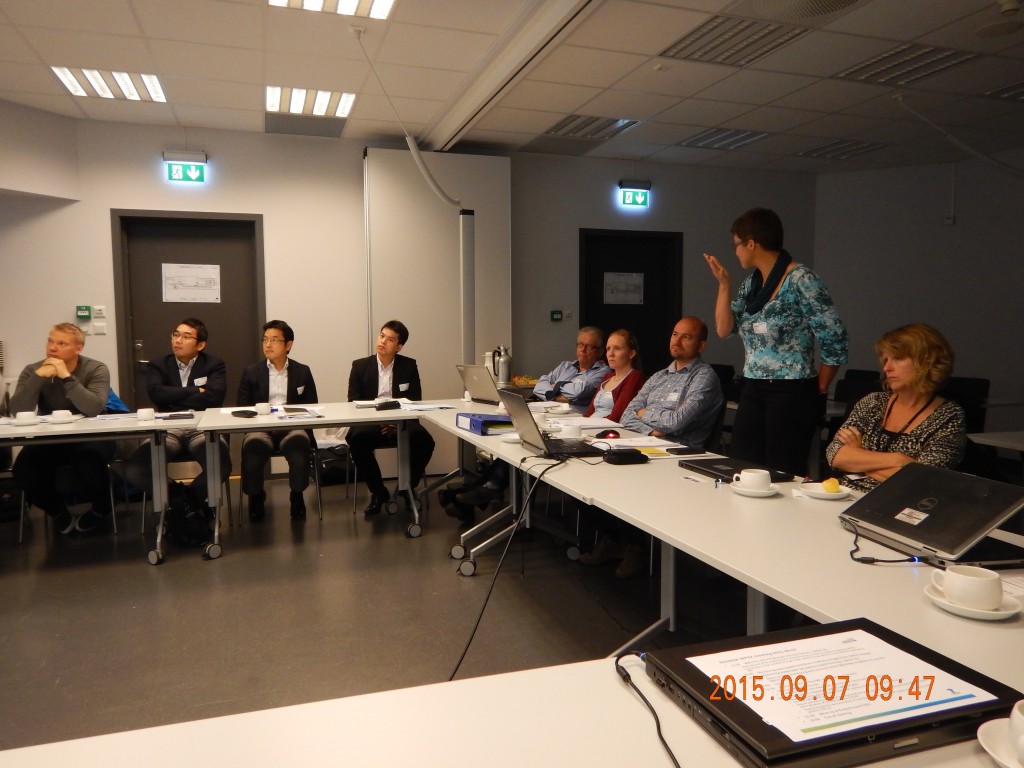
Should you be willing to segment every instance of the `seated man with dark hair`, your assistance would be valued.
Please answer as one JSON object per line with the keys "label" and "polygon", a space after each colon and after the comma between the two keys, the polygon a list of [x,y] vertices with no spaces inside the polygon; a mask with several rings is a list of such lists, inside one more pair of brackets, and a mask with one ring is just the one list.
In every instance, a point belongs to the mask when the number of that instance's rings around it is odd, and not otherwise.
{"label": "seated man with dark hair", "polygon": [[[348,401],[375,399],[379,397],[421,400],[422,394],[418,368],[414,359],[398,354],[408,340],[409,332],[405,325],[397,320],[390,320],[383,325],[378,336],[375,355],[353,361],[348,388]],[[346,438],[358,473],[371,492],[371,499],[363,514],[368,518],[379,514],[383,505],[391,498],[384,484],[374,452],[377,447],[392,447],[396,445],[397,424],[371,424],[351,427]],[[411,486],[415,487],[421,479],[434,450],[434,441],[429,432],[417,422],[408,423],[410,456]]]}
{"label": "seated man with dark hair", "polygon": [[[150,362],[147,372],[147,395],[159,412],[168,412],[186,410],[200,411],[221,406],[226,394],[226,368],[223,360],[205,352],[209,332],[204,323],[196,318],[186,318],[179,323],[171,335],[172,353]],[[165,437],[167,461],[190,460],[198,462],[203,470],[191,483],[190,492],[197,503],[204,504],[207,497],[206,476],[206,433],[192,427],[168,430]],[[150,444],[147,440],[133,455],[126,469],[127,480],[134,486],[152,494]],[[231,461],[226,438],[220,438],[220,457],[222,477],[230,477]]]}
{"label": "seated man with dark hair", "polygon": [[[263,326],[262,347],[266,360],[245,368],[239,385],[237,405],[250,406],[263,401],[274,406],[317,403],[318,397],[315,382],[309,367],[288,357],[294,342],[294,331],[285,321],[271,320]],[[284,455],[289,466],[290,510],[292,519],[305,520],[306,514],[303,492],[309,484],[311,433],[304,429],[247,432],[243,439],[241,452],[242,466],[242,488],[249,498],[249,519],[255,522],[263,520],[265,515],[264,469],[274,450]]]}
{"label": "seated man with dark hair", "polygon": [[[93,532],[102,527],[110,517],[109,477],[107,464],[115,449],[112,441],[85,441],[71,444],[29,445],[22,448],[13,466],[13,475],[30,502],[54,518],[56,530],[62,534]],[[60,323],[51,328],[46,344],[46,358],[25,367],[20,375],[10,406],[12,414],[28,411],[47,416],[58,409],[86,416],[96,416],[104,410],[110,391],[110,374],[106,365],[81,355],[86,335],[72,323]],[[93,507],[76,517],[71,512],[55,481],[60,467],[68,467]]]}

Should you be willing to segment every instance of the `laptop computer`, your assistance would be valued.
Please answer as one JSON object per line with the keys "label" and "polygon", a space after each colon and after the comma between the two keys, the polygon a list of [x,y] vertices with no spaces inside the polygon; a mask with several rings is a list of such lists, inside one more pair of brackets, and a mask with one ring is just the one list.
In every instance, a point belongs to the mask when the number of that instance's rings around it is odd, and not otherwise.
{"label": "laptop computer", "polygon": [[727,457],[712,457],[706,458],[679,459],[679,466],[700,474],[721,480],[726,483],[731,483],[735,474],[739,473],[745,469],[767,469],[770,473],[770,479],[772,483],[793,481],[794,476],[790,473],[765,467],[739,459]]}
{"label": "laptop computer", "polygon": [[936,566],[955,564],[981,565],[985,567],[1024,567],[1024,548],[987,535],[1024,507],[1024,488],[947,469],[912,462],[844,510],[839,517],[844,527],[867,538]]}
{"label": "laptop computer", "polygon": [[[1021,693],[864,618],[653,651],[645,654],[646,672],[653,682],[702,727],[742,765],[751,768],[842,768],[975,738],[980,723],[1006,715]],[[895,676],[895,670],[904,666],[915,675],[907,679]]]}
{"label": "laptop computer", "polygon": [[464,389],[469,392],[471,401],[484,404],[497,405],[500,401],[497,388],[491,372],[483,365],[469,365],[457,364],[456,367],[464,383]]}
{"label": "laptop computer", "polygon": [[537,451],[540,455],[551,458],[572,457],[602,457],[604,452],[579,438],[567,439],[558,439],[547,437],[539,427],[525,399],[517,393],[502,390],[498,393],[523,444]]}

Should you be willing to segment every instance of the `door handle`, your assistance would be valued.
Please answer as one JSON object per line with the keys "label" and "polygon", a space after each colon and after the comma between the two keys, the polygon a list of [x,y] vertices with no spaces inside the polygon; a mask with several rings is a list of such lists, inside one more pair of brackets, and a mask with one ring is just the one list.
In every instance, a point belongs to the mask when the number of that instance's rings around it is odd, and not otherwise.
{"label": "door handle", "polygon": [[144,341],[141,339],[135,339],[133,345],[136,356],[135,360],[135,364],[140,367],[144,367],[148,366],[150,361],[142,359],[138,356],[142,354],[144,347]]}

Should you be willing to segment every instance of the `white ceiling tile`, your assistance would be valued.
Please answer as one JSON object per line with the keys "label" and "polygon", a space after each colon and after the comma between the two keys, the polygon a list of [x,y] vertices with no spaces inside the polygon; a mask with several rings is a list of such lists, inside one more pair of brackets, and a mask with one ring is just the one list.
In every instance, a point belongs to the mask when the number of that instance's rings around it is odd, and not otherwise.
{"label": "white ceiling tile", "polygon": [[847,107],[843,111],[851,114],[888,119],[905,119],[910,113],[901,103],[905,104],[918,112],[957,101],[963,97],[918,90],[910,90],[906,89],[897,91],[887,89],[886,93],[872,99]]}
{"label": "white ceiling tile", "polygon": [[271,52],[266,55],[265,84],[309,88],[355,92],[363,85],[364,81],[369,76],[369,67],[364,63],[356,61],[334,62],[316,56],[278,52]]}
{"label": "white ceiling tile", "polygon": [[530,108],[555,112],[576,113],[581,105],[602,92],[600,88],[525,80],[517,84],[500,100],[500,106],[512,108]]}
{"label": "white ceiling tile", "polygon": [[145,72],[151,71],[153,62],[144,40],[139,38],[83,32],[36,28],[22,28],[23,33],[47,66],[62,66]]}
{"label": "white ceiling tile", "polygon": [[[405,146],[404,141],[400,140],[401,133],[396,131],[399,127],[397,123],[392,121],[360,120],[350,117],[346,122],[342,137],[356,140],[378,142],[393,142],[397,145]],[[423,129],[424,125],[406,125],[407,130],[415,137]]]}
{"label": "white ceiling tile", "polygon": [[384,41],[379,50],[376,60],[380,62],[468,72],[476,67],[496,39],[493,35],[400,24],[390,26]]}
{"label": "white ceiling tile", "polygon": [[601,87],[609,87],[646,62],[649,58],[639,55],[614,52],[603,52],[592,49],[564,45],[557,48],[529,73],[529,79],[549,82],[574,84]]}
{"label": "white ceiling tile", "polygon": [[486,116],[475,125],[475,128],[539,134],[544,133],[560,121],[566,115],[559,113],[531,110],[511,109],[499,107],[490,111]]}
{"label": "white ceiling tile", "polygon": [[87,2],[63,0],[3,0],[1,12],[15,24],[33,27],[51,27],[65,30],[137,36],[140,32],[128,0],[91,0]]}
{"label": "white ceiling tile", "polygon": [[131,0],[138,12],[144,34],[154,39],[173,40],[249,48],[262,48],[263,9],[233,3],[215,2],[208,0]]}
{"label": "white ceiling tile", "polygon": [[12,91],[35,92],[47,96],[71,96],[65,87],[49,67],[37,64],[30,64],[10,62],[0,66],[0,89]]}
{"label": "white ceiling tile", "polygon": [[643,54],[648,56],[657,55],[674,42],[710,18],[708,14],[623,0],[611,0],[600,7],[584,21],[566,40],[568,44],[614,51]]}
{"label": "white ceiling tile", "polygon": [[154,40],[150,42],[158,76],[174,76],[260,84],[265,85],[264,59],[261,52],[201,44]]}
{"label": "white ceiling tile", "polygon": [[1009,21],[1019,23],[1023,20],[1019,11],[1015,17],[1002,15],[998,4],[994,0],[985,4],[983,8],[974,13],[920,37],[919,42],[923,44],[960,50],[994,54],[1016,45],[1022,35],[1020,29],[1011,34],[995,36],[981,36],[978,32],[993,25],[1002,25]]}
{"label": "white ceiling tile", "polygon": [[12,25],[0,25],[0,61],[7,62],[35,63],[39,61],[38,57],[32,48]]}
{"label": "white ceiling tile", "polygon": [[984,127],[989,125],[992,120],[1007,114],[1016,114],[1021,121],[1020,129],[1024,129],[1024,105],[1017,105],[1004,100],[982,97],[971,97],[955,101],[922,111],[928,119],[942,126],[977,125]]}
{"label": "white ceiling tile", "polygon": [[794,134],[830,138],[846,138],[858,132],[872,129],[886,122],[879,119],[845,114],[833,114],[803,124],[794,130]]}
{"label": "white ceiling tile", "polygon": [[584,154],[588,157],[614,158],[627,159],[643,159],[666,148],[664,144],[648,144],[631,139],[627,140],[612,139],[601,143],[593,149]]}
{"label": "white ceiling tile", "polygon": [[836,80],[819,80],[806,87],[775,100],[772,105],[789,108],[831,111],[848,109],[862,102],[879,97],[889,96],[893,93],[893,89],[885,86]]}
{"label": "white ceiling tile", "polygon": [[146,124],[173,124],[174,119],[171,104],[142,101],[131,101],[114,99],[88,98],[81,100],[81,108],[90,119],[115,122],[126,122]]}
{"label": "white ceiling tile", "polygon": [[47,95],[35,93],[10,91],[0,87],[0,100],[7,101],[64,116],[76,118],[84,118],[84,114],[77,104],[81,99],[67,95]]}
{"label": "white ceiling tile", "polygon": [[796,155],[800,152],[811,150],[822,145],[821,137],[815,137],[786,134],[775,134],[757,142],[755,147],[758,152],[779,155]]}
{"label": "white ceiling tile", "polygon": [[681,97],[690,96],[736,73],[738,69],[734,67],[698,62],[685,62],[668,58],[657,58],[649,61],[621,79],[615,84],[617,88],[650,92]]}
{"label": "white ceiling tile", "polygon": [[927,6],[912,0],[865,0],[827,26],[830,30],[891,40],[906,40],[915,39],[964,17],[990,4],[994,6],[993,0],[927,0]]}
{"label": "white ceiling tile", "polygon": [[[365,23],[370,20],[361,19],[357,22],[351,17],[334,14],[309,12],[296,9],[267,7],[265,30],[266,50],[319,55],[333,58],[366,61],[359,44],[365,49],[373,60],[384,38],[384,29],[376,25]],[[350,31],[353,26],[364,27],[365,31],[359,38]]]}
{"label": "white ceiling tile", "polygon": [[717,167],[740,168],[758,168],[775,159],[776,156],[745,149],[724,152],[714,157],[709,158],[700,164]]}
{"label": "white ceiling tile", "polygon": [[822,77],[831,76],[853,65],[893,48],[891,41],[872,40],[861,37],[818,31],[813,31],[751,64],[751,69],[783,72]]}
{"label": "white ceiling tile", "polygon": [[976,59],[933,76],[918,81],[914,84],[923,89],[945,91],[967,94],[981,94],[990,89],[1003,87],[1024,81],[1024,61],[1011,60],[998,57],[985,57]]}
{"label": "white ceiling tile", "polygon": [[632,128],[625,134],[629,140],[635,140],[649,144],[659,144],[664,146],[673,145],[694,134],[694,125],[682,125],[654,122],[642,122]]}
{"label": "white ceiling tile", "polygon": [[161,83],[168,100],[176,109],[182,105],[213,107],[220,107],[228,109],[262,111],[265,103],[265,88],[260,85],[211,80],[199,80],[192,78],[166,77],[162,79]]}
{"label": "white ceiling tile", "polygon": [[746,130],[773,133],[786,131],[796,128],[801,125],[824,116],[825,112],[817,112],[806,110],[783,109],[777,107],[769,106],[754,109],[732,119],[721,123],[722,127]]}
{"label": "white ceiling tile", "polygon": [[607,90],[582,106],[580,111],[584,114],[602,117],[611,117],[638,120],[649,119],[680,102],[677,97],[641,93],[632,91]]}
{"label": "white ceiling tile", "polygon": [[798,75],[744,70],[740,70],[724,80],[718,82],[699,92],[699,98],[748,103],[762,103],[775,101],[790,93],[808,86],[815,82],[814,78]]}
{"label": "white ceiling tile", "polygon": [[262,110],[257,111],[220,108],[186,104],[187,105],[176,105],[174,109],[180,124],[187,127],[198,127],[251,132],[264,132],[264,114]]}
{"label": "white ceiling tile", "polygon": [[726,150],[712,150],[699,148],[678,146],[673,146],[662,150],[650,156],[649,159],[657,161],[685,163],[688,164],[700,164],[716,156],[723,154]]}
{"label": "white ceiling tile", "polygon": [[752,104],[745,104],[699,99],[687,99],[678,105],[661,113],[656,117],[659,122],[700,125],[705,127],[716,126],[750,111],[756,107]]}
{"label": "white ceiling tile", "polygon": [[[415,97],[442,101],[450,98],[466,80],[466,74],[462,72],[387,64],[375,64],[376,73],[383,83],[385,91],[393,97],[398,96]],[[381,93],[380,85],[366,66],[367,75],[364,89],[369,93]]]}
{"label": "white ceiling tile", "polygon": [[419,99],[401,98],[394,98],[389,101],[386,97],[367,94],[362,94],[356,98],[350,117],[361,120],[376,121],[398,121],[404,124],[426,124],[433,120],[443,105],[442,102]]}
{"label": "white ceiling tile", "polygon": [[397,3],[390,17],[391,21],[415,25],[441,27],[457,30],[479,32],[494,35],[500,34],[522,14],[531,10],[529,0],[505,0],[499,3],[485,3],[475,0],[409,0]]}

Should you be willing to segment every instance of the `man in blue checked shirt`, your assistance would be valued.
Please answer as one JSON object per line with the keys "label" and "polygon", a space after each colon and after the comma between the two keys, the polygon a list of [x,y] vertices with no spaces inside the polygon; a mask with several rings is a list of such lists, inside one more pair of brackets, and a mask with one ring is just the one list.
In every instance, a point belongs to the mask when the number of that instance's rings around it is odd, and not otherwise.
{"label": "man in blue checked shirt", "polygon": [[542,376],[534,388],[534,395],[541,400],[554,401],[568,404],[575,412],[582,414],[587,410],[604,377],[610,370],[604,361],[604,340],[602,330],[592,326],[587,326],[579,329],[576,350],[576,359],[562,362],[551,372]]}
{"label": "man in blue checked shirt", "polygon": [[687,316],[679,320],[673,330],[669,346],[673,361],[668,367],[651,376],[625,410],[621,423],[628,429],[681,443],[690,447],[703,448],[711,433],[723,402],[719,380],[712,367],[701,359],[700,354],[707,344],[708,332],[706,324],[697,317]]}

